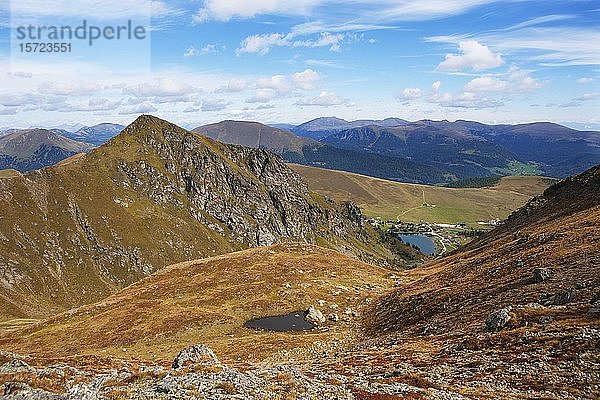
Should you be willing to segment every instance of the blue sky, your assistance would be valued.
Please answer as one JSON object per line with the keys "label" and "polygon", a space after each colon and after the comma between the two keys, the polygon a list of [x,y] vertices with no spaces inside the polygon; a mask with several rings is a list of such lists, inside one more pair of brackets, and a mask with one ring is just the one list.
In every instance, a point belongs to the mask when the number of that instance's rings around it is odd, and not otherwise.
{"label": "blue sky", "polygon": [[[151,113],[188,127],[228,119],[299,123],[320,116],[336,116],[347,119],[398,117],[408,119],[467,119],[490,123],[512,123],[544,120],[600,129],[600,5],[597,1],[568,1],[404,0],[347,1],[307,0],[286,1],[274,0],[240,1],[220,0],[115,0],[74,2],[62,0],[14,0],[8,5],[0,6],[0,69],[3,84],[0,88],[0,127],[59,126],[77,123],[90,124],[106,121],[128,123],[141,113]],[[18,25],[81,24],[83,19],[102,27],[120,25],[129,19],[151,31],[148,41],[98,40],[92,47],[74,40],[72,53],[59,55],[20,54],[15,34]]]}

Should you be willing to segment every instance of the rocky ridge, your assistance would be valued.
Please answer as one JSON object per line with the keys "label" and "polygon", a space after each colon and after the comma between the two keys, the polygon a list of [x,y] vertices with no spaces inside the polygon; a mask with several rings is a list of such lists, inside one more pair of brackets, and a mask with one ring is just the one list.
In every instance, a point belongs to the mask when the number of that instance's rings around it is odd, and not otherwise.
{"label": "rocky ridge", "polygon": [[266,151],[222,144],[192,133],[155,117],[142,116],[108,143],[74,162],[0,181],[0,298],[5,314],[14,317],[37,316],[100,299],[166,265],[256,246],[292,240],[329,246],[356,257],[384,262],[395,257],[378,235],[363,223],[359,210],[351,204],[337,204],[310,192],[299,176],[287,167],[279,157]]}

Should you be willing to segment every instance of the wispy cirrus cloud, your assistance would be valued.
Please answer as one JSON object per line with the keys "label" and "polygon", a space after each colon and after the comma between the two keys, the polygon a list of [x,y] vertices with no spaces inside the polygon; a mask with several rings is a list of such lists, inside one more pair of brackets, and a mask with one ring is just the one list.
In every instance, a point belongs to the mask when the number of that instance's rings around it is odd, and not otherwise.
{"label": "wispy cirrus cloud", "polygon": [[554,22],[569,19],[570,16],[547,16],[529,20],[501,30],[497,30],[475,34],[469,34],[425,37],[425,41],[432,42],[458,44],[473,40],[490,47],[508,56],[517,57],[524,60],[536,62],[543,66],[600,65],[600,53],[597,45],[600,41],[600,29],[597,25],[583,26],[547,26],[547,22]]}
{"label": "wispy cirrus cloud", "polygon": [[342,3],[331,0],[300,0],[296,1],[278,0],[260,0],[248,1],[226,0],[205,0],[203,5],[196,13],[193,20],[197,23],[204,23],[212,20],[223,21],[228,21],[232,19],[247,19],[262,15],[313,16],[317,10],[335,6],[338,14],[342,15],[351,20],[364,21],[408,21],[441,18],[466,12],[476,7],[495,2],[495,0],[460,0],[450,1],[428,0],[381,0],[375,1],[355,0]]}

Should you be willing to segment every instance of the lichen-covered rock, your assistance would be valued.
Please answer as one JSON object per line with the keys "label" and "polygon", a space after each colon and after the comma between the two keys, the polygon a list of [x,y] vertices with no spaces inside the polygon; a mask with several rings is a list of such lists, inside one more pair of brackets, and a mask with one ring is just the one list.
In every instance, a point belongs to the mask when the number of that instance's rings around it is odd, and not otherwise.
{"label": "lichen-covered rock", "polygon": [[533,278],[534,282],[539,283],[541,283],[545,281],[552,276],[553,271],[549,268],[536,268],[533,273]]}
{"label": "lichen-covered rock", "polygon": [[510,310],[511,312],[511,306],[497,310],[493,311],[487,318],[485,322],[486,330],[490,332],[497,332],[503,329],[511,319]]}
{"label": "lichen-covered rock", "polygon": [[202,344],[195,344],[180,351],[172,363],[172,369],[178,369],[189,366],[196,365],[222,365],[211,349]]}

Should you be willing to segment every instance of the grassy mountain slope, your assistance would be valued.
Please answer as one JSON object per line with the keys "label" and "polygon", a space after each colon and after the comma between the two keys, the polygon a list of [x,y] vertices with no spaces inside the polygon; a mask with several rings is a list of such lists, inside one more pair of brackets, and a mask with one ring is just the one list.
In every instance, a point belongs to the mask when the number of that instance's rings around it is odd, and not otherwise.
{"label": "grassy mountain slope", "polygon": [[[0,296],[3,318],[46,315],[60,310],[100,299],[166,265],[233,251],[251,246],[266,245],[288,240],[317,243],[363,259],[386,262],[397,257],[371,228],[363,225],[359,211],[350,204],[338,205],[310,192],[299,176],[287,167],[279,157],[265,151],[225,145],[189,132],[158,118],[142,116],[107,144],[72,162],[13,178],[0,180]],[[409,257],[414,253],[407,249],[404,256]]]}
{"label": "grassy mountain slope", "polygon": [[78,142],[56,134],[50,131],[41,129],[28,129],[15,131],[0,138],[0,169],[6,169],[11,168],[24,172],[52,165],[63,159],[78,153],[90,151],[94,146],[86,143]]}
{"label": "grassy mountain slope", "polygon": [[[458,329],[476,329],[494,308],[512,304],[525,304],[538,301],[542,291],[549,293],[564,289],[569,289],[579,293],[579,301],[588,301],[595,295],[594,290],[600,287],[600,249],[597,245],[600,234],[600,166],[576,177],[553,185],[511,216],[504,224],[468,245],[462,250],[440,261],[421,268],[414,274],[420,278],[380,302],[373,327],[382,330],[406,328],[413,329],[424,323]],[[533,269],[550,267],[555,273],[545,284],[537,284],[532,281]],[[421,312],[413,314],[408,318],[401,308],[415,306],[421,302]],[[440,307],[452,310],[440,313]],[[575,313],[572,318],[586,317]],[[577,290],[576,285],[585,285]],[[441,287],[449,288],[440,292]]]}
{"label": "grassy mountain slope", "polygon": [[20,172],[16,170],[12,169],[2,169],[4,170],[0,170],[0,178],[6,178],[15,177],[20,175]]}
{"label": "grassy mountain slope", "polygon": [[[39,356],[62,357],[78,354],[127,356],[156,361],[172,359],[182,347],[201,341],[207,344],[223,359],[231,361],[259,361],[286,349],[310,347],[317,341],[344,340],[354,329],[356,318],[343,312],[348,308],[356,311],[365,304],[365,298],[393,286],[388,270],[354,260],[331,250],[308,245],[286,244],[249,250],[170,266],[99,302],[60,314],[31,327],[0,336],[0,348]],[[256,331],[243,327],[244,322],[254,318],[285,314],[306,309],[313,304],[326,313],[337,313],[341,318],[339,322],[326,324],[327,329],[306,333],[283,333]],[[326,306],[318,306],[318,300],[326,301]]]}
{"label": "grassy mountain slope", "polygon": [[235,144],[253,148],[267,149],[279,154],[286,152],[290,152],[302,154],[302,148],[315,142],[299,137],[288,131],[271,127],[255,122],[229,121],[224,121],[219,123],[202,126],[195,129],[192,131],[224,143]]}
{"label": "grassy mountain slope", "polygon": [[[394,220],[398,217],[404,221],[415,222],[422,220],[440,223],[452,223],[463,222],[470,223],[497,218],[504,219],[513,211],[525,204],[530,198],[542,192],[549,184],[541,177],[503,177],[497,186],[484,188],[458,189],[401,183],[350,173],[297,165],[289,166],[302,176],[311,190],[339,201],[351,201],[357,204],[367,216]],[[424,200],[431,206],[423,207]]]}

